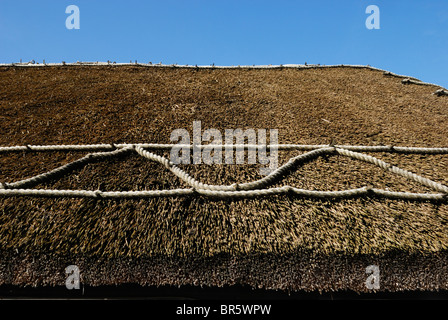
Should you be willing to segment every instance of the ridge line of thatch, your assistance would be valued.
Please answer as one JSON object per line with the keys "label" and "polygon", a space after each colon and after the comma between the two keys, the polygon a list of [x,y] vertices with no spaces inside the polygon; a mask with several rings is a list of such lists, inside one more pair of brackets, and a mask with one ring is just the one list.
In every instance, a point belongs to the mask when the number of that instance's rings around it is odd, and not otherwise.
{"label": "ridge line of thatch", "polygon": [[0,64],[0,67],[56,67],[87,66],[133,66],[157,68],[177,68],[200,69],[282,69],[286,68],[293,69],[307,69],[330,68],[347,68],[368,69],[383,72],[384,75],[388,76],[392,76],[409,80],[416,84],[421,84],[433,86],[446,90],[445,88],[439,85],[431,83],[423,82],[417,78],[398,74],[382,69],[366,65],[339,64],[333,65],[309,64],[291,64],[269,65],[253,65],[221,66],[213,64],[209,65],[192,65],[164,64],[160,63],[154,64],[152,62],[146,63],[131,62],[127,63],[118,63],[109,61],[105,62],[82,62],[78,61],[74,63],[68,63],[64,62],[60,63],[46,63],[38,64],[33,60],[29,62],[9,63]]}

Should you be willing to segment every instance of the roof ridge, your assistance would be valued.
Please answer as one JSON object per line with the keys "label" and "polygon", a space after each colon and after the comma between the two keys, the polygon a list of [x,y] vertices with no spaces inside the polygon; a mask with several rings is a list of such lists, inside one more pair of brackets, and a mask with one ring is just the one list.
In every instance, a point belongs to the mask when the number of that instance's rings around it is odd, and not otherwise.
{"label": "roof ridge", "polygon": [[125,63],[120,63],[109,61],[104,62],[100,61],[90,61],[67,63],[64,61],[60,63],[48,63],[44,62],[40,64],[33,60],[29,62],[7,63],[0,63],[0,67],[46,67],[69,66],[137,66],[146,67],[169,68],[180,68],[203,69],[280,69],[287,68],[292,69],[341,68],[349,68],[368,69],[383,72],[384,75],[397,77],[405,79],[404,80],[403,84],[409,84],[409,83],[434,86],[447,90],[443,87],[436,84],[424,82],[414,77],[398,74],[368,65],[344,64],[327,65],[317,64],[303,64],[255,65],[217,65],[213,64],[209,65],[191,65],[187,64],[183,65],[175,64],[170,64],[154,63],[150,62],[146,63],[133,62]]}

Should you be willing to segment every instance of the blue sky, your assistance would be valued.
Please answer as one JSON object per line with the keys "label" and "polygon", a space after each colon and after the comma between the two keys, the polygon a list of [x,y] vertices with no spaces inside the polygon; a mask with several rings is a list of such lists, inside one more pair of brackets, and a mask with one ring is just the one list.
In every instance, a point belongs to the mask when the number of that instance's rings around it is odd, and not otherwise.
{"label": "blue sky", "polygon": [[[35,60],[48,62],[105,61],[127,62],[132,61],[159,63],[235,65],[304,63],[337,64],[357,64],[370,65],[448,87],[448,0],[393,0],[375,1],[353,0],[276,1],[224,0],[161,1],[69,0],[0,0],[0,63]],[[64,12],[68,5],[77,5],[80,10],[80,30],[68,30],[64,23],[69,15]],[[368,30],[364,24],[368,16],[365,12],[368,5],[377,5],[380,10],[380,30]]]}

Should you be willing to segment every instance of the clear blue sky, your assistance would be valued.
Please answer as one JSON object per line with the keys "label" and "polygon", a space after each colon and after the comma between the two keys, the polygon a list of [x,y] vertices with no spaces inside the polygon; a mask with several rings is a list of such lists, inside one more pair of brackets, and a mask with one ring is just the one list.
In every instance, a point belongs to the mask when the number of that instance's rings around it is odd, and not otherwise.
{"label": "clear blue sky", "polygon": [[[370,1],[358,0],[258,1],[240,0],[163,1],[111,0],[0,0],[0,63],[35,60],[48,62],[105,61],[127,62],[132,61],[159,63],[235,65],[304,63],[337,64],[359,64],[370,65],[448,87],[448,0],[380,0]],[[367,5],[378,5],[380,12],[380,30],[368,30],[365,26]],[[65,25],[67,5],[78,5],[80,12],[80,30],[68,30]]]}

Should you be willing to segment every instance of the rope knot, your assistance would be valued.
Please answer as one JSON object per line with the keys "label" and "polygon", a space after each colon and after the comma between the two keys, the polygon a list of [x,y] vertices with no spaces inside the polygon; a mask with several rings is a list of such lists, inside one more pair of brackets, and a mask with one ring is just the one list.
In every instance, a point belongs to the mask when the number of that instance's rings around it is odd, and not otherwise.
{"label": "rope knot", "polygon": [[101,190],[97,190],[93,193],[95,193],[95,197],[98,198],[103,198],[102,191]]}
{"label": "rope knot", "polygon": [[392,145],[388,145],[387,148],[388,148],[390,152],[395,152],[396,150],[394,146]]}
{"label": "rope knot", "polygon": [[367,185],[365,188],[366,191],[368,195],[372,195],[375,194],[373,185]]}
{"label": "rope knot", "polygon": [[443,89],[439,89],[437,90],[433,93],[433,94],[437,96],[448,96],[448,91]]}
{"label": "rope knot", "polygon": [[406,78],[401,81],[403,85],[404,84],[408,84],[412,83],[412,80],[408,78]]}
{"label": "rope knot", "polygon": [[329,144],[329,147],[334,149],[333,150],[335,153],[336,151],[336,146],[335,139],[333,138],[331,138],[331,140]]}

